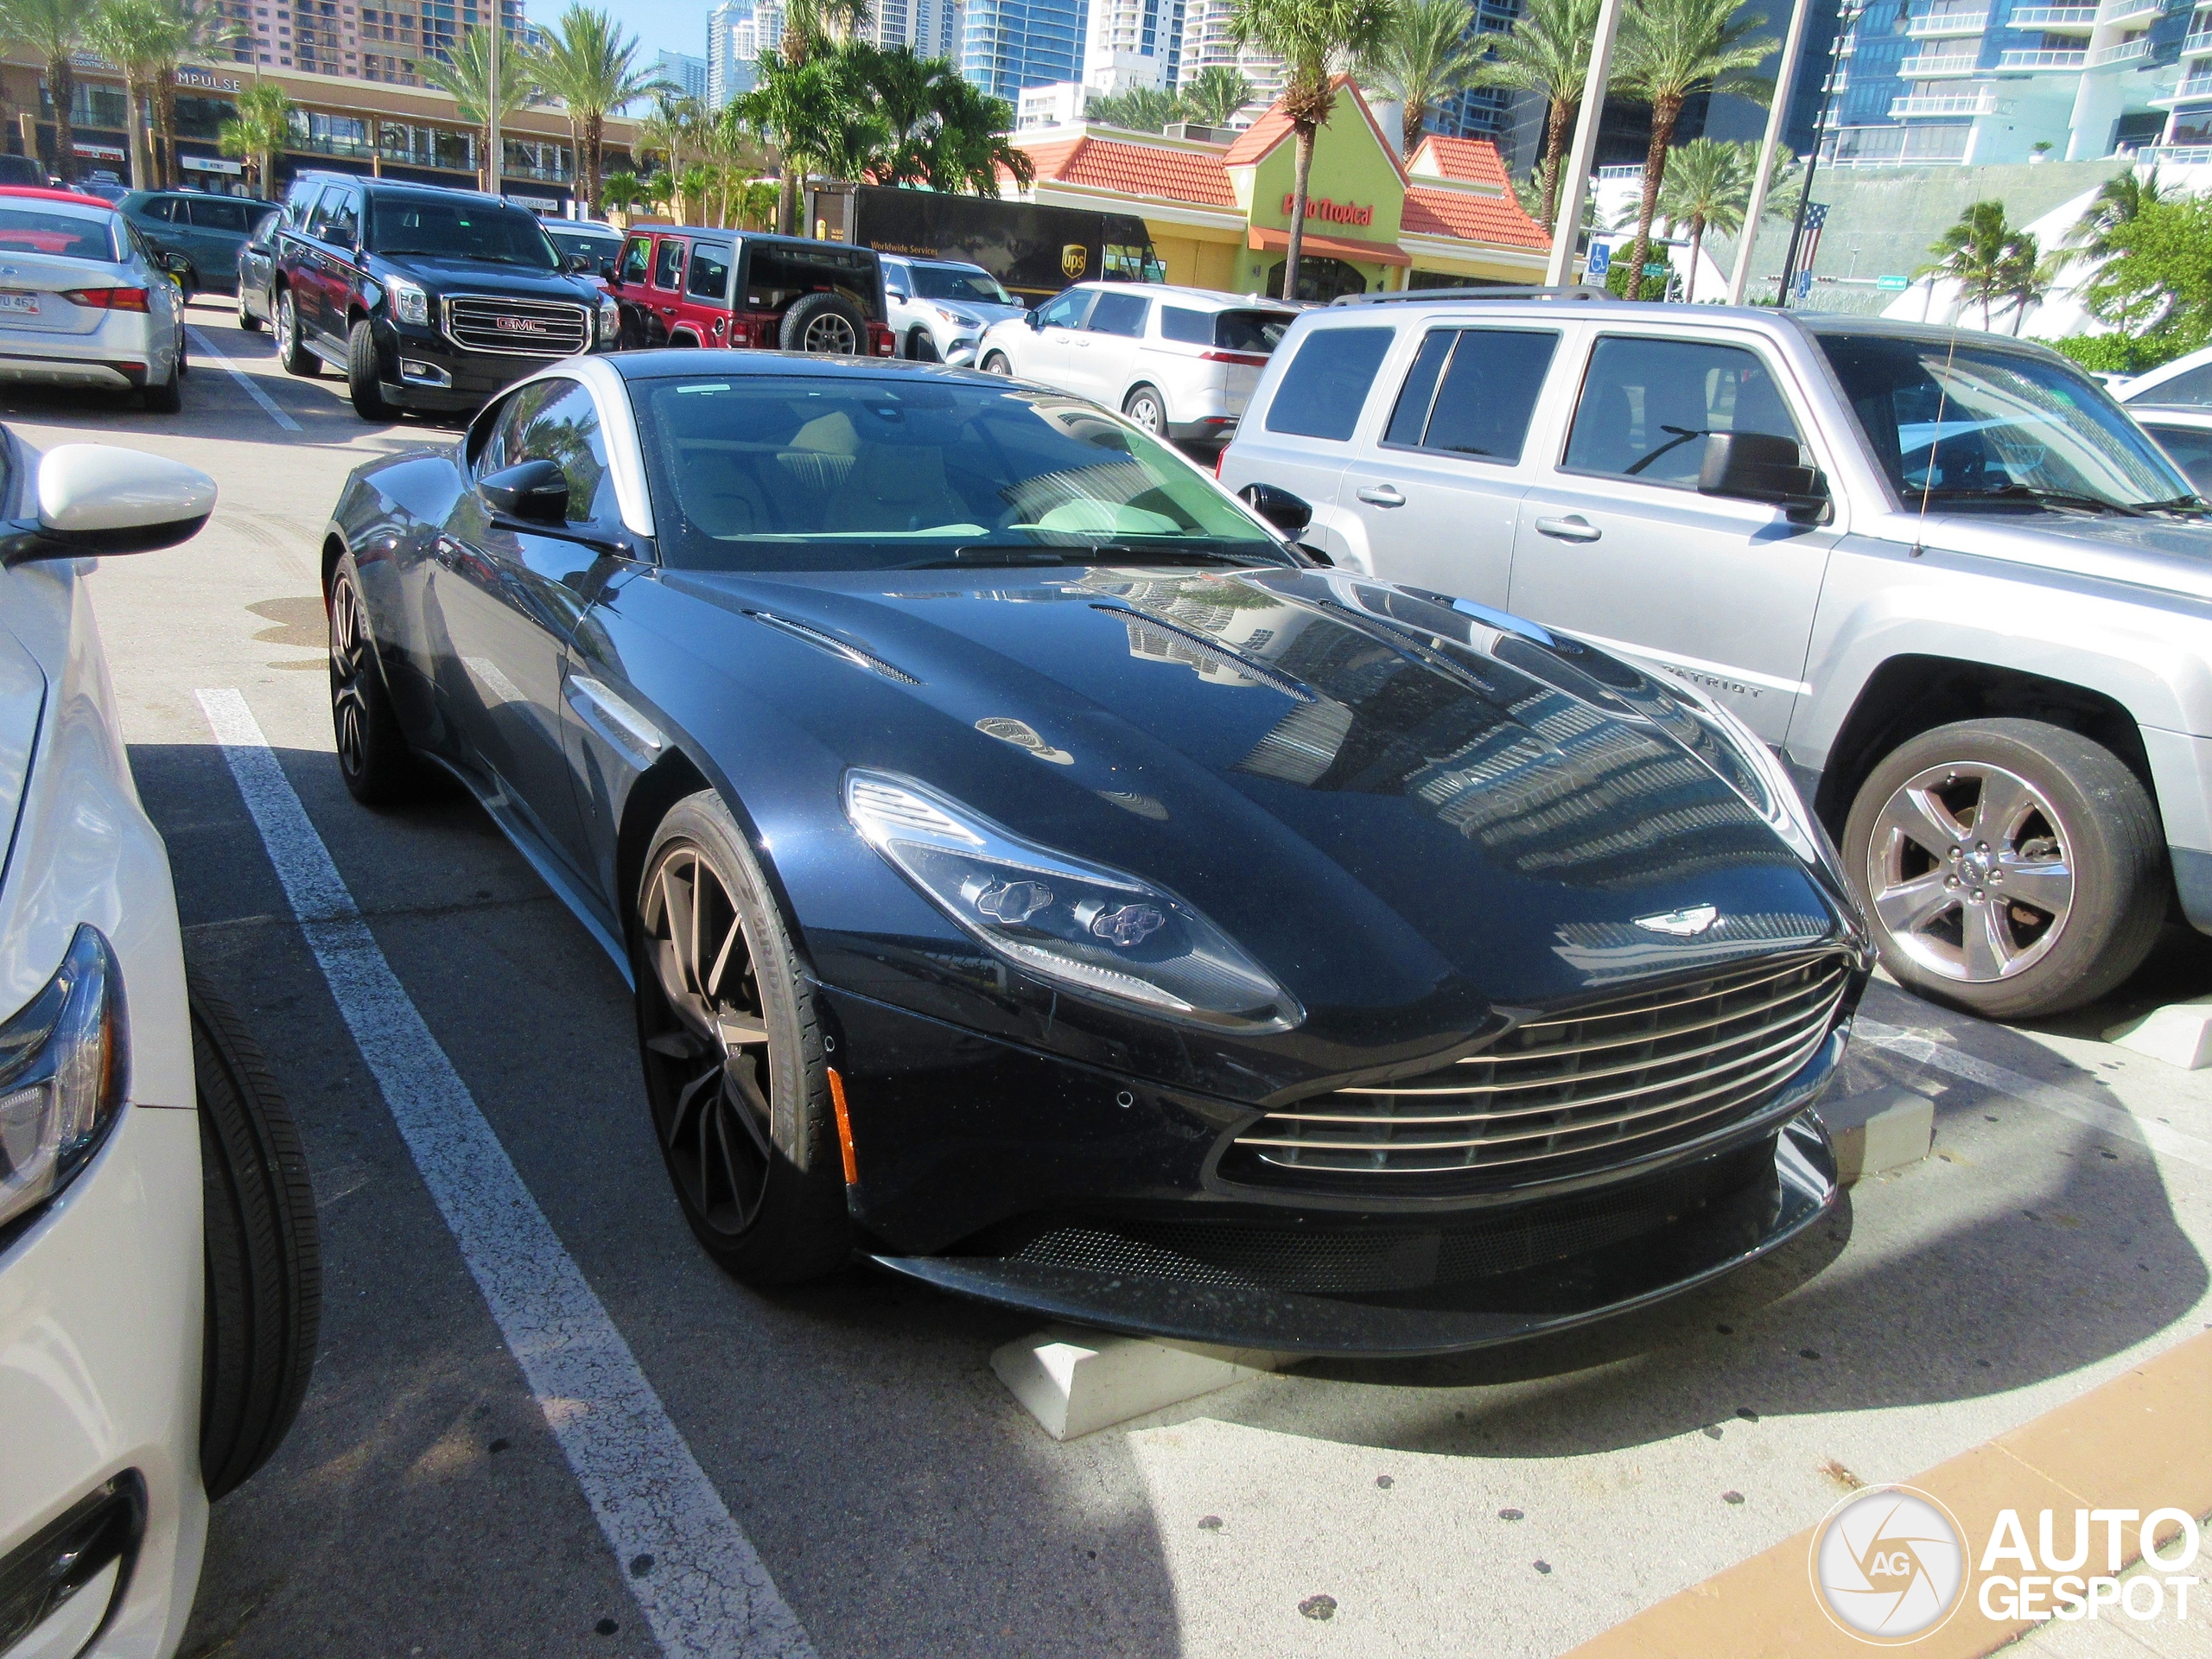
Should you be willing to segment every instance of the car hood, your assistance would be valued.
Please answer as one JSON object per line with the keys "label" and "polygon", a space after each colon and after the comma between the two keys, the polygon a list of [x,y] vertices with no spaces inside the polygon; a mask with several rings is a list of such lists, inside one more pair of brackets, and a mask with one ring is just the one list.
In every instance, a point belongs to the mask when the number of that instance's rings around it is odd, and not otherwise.
{"label": "car hood", "polygon": [[2034,512],[1994,512],[1930,514],[1924,526],[1909,521],[1892,534],[1936,548],[2079,575],[2180,593],[2202,600],[2212,600],[2212,519],[2193,521],[2159,515],[2139,518],[2060,511]]}
{"label": "car hood", "polygon": [[[679,574],[663,578],[726,610],[743,632],[718,653],[839,764],[912,776],[1035,841],[1166,885],[1239,938],[1317,1014],[1325,1005],[1377,1010],[1586,1000],[1593,988],[1788,947],[1857,938],[1848,906],[1694,746],[1705,732],[1667,692],[1614,658],[1440,599],[1338,573],[1051,569],[906,571],[791,580]],[[1707,905],[1719,918],[1693,936],[1637,924]]]}
{"label": "car hood", "polygon": [[556,272],[532,270],[493,262],[426,256],[376,255],[380,264],[446,293],[457,289],[480,289],[506,296],[581,302],[587,298],[582,280]]}
{"label": "car hood", "polygon": [[912,307],[938,308],[976,318],[987,327],[1000,322],[1026,315],[1027,308],[984,302],[915,298],[907,302]]}

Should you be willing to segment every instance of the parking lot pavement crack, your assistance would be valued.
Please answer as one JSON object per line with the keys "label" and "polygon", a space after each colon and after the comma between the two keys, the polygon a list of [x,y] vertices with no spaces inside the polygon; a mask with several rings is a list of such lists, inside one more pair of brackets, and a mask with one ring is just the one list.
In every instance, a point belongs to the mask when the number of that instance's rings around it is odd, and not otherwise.
{"label": "parking lot pavement crack", "polygon": [[652,1556],[653,1570],[626,1580],[668,1659],[814,1659],[810,1641],[650,1384],[626,1342],[565,1248],[382,952],[244,698],[236,690],[202,690],[198,696],[315,958],[412,1157],[619,1562]]}

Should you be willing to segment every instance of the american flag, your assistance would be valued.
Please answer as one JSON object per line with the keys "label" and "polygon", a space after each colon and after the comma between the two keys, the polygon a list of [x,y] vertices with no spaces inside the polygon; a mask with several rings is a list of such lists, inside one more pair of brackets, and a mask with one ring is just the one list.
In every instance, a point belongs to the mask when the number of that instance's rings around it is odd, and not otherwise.
{"label": "american flag", "polygon": [[1814,268],[1827,215],[1829,210],[1828,204],[1807,203],[1803,222],[1805,232],[1796,267],[1800,271],[1810,272]]}

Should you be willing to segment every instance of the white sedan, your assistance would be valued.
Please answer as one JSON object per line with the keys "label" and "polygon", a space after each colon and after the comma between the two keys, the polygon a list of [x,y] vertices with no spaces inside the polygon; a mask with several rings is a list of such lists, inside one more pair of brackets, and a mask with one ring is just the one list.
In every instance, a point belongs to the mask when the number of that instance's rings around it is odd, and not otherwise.
{"label": "white sedan", "polygon": [[170,546],[195,534],[214,505],[213,481],[181,464],[118,448],[71,444],[41,455],[0,430],[0,1654],[10,1659],[166,1659],[180,1643],[200,1572],[210,1498],[236,1486],[276,1448],[295,1414],[312,1363],[319,1304],[319,1263],[312,1205],[297,1135],[250,1039],[226,1007],[188,987],[167,852],[137,800],[84,580],[90,557]]}
{"label": "white sedan", "polygon": [[175,413],[181,406],[181,379],[186,363],[181,296],[170,273],[182,256],[155,252],[124,216],[106,202],[73,192],[0,187],[0,381],[86,389],[138,391],[149,411]]}

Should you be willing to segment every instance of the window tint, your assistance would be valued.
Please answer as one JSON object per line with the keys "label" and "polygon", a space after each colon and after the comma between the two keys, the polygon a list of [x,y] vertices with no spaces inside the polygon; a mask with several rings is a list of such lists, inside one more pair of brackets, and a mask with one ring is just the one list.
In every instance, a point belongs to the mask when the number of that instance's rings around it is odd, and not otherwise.
{"label": "window tint", "polygon": [[535,415],[568,382],[541,381],[531,383],[509,397],[493,420],[474,462],[479,477],[499,472],[524,458],[519,433]]}
{"label": "window tint", "polygon": [[808,293],[831,290],[842,296],[871,321],[881,321],[880,278],[871,251],[843,249],[830,245],[803,251],[773,244],[755,244],[746,248],[745,281],[748,309],[780,311]]}
{"label": "window tint", "polygon": [[733,254],[729,248],[702,244],[695,247],[686,289],[689,295],[720,304],[728,303]]}
{"label": "window tint", "polygon": [[137,210],[137,216],[166,223],[175,222],[179,216],[177,211],[180,205],[175,199],[156,197],[142,202]]}
{"label": "window tint", "polygon": [[194,226],[244,235],[250,230],[254,210],[251,204],[223,198],[206,197],[193,199],[188,204],[191,221]]}
{"label": "window tint", "polygon": [[2147,424],[2145,429],[2179,467],[2200,495],[2212,495],[2212,432],[2193,428]]}
{"label": "window tint", "polygon": [[567,522],[615,527],[620,517],[595,401],[586,388],[570,380],[543,383],[548,391],[519,411],[509,452],[515,461],[549,460],[559,464],[569,485]]}
{"label": "window tint", "polygon": [[310,177],[296,181],[286,199],[285,210],[289,224],[304,229],[323,186],[321,182]]}
{"label": "window tint", "polygon": [[1213,343],[1223,349],[1270,355],[1294,319],[1294,314],[1272,311],[1230,311],[1218,314],[1214,318]]}
{"label": "window tint", "polygon": [[1267,416],[1268,430],[1334,441],[1350,439],[1378,368],[1395,335],[1389,327],[1337,327],[1317,330],[1304,341],[1277,387]]}
{"label": "window tint", "polygon": [[329,218],[325,235],[333,241],[343,244],[357,244],[359,238],[359,210],[358,198],[350,191],[340,191],[334,203],[327,199],[326,205],[329,209]]}
{"label": "window tint", "polygon": [[1696,341],[1614,338],[1601,340],[1593,352],[1563,463],[1566,469],[1627,477],[1680,487],[1694,487],[1701,467],[1704,436],[1712,432],[1757,432],[1802,441],[1774,378],[1754,353],[1739,347]]}
{"label": "window tint", "polygon": [[1456,330],[1434,329],[1426,334],[1396,402],[1382,442],[1389,445],[1419,448],[1425,434],[1441,368],[1450,355],[1457,338]]}
{"label": "window tint", "polygon": [[1038,321],[1040,327],[1079,327],[1084,315],[1096,296],[1096,290],[1071,289],[1056,297],[1038,312]]}
{"label": "window tint", "polygon": [[318,202],[310,214],[306,227],[308,234],[320,238],[328,235],[333,220],[345,200],[347,193],[342,186],[329,186],[325,188]]}
{"label": "window tint", "polygon": [[1086,324],[1090,332],[1131,337],[1141,336],[1144,332],[1151,301],[1141,295],[1111,292],[1100,294]]}
{"label": "window tint", "polygon": [[[0,252],[32,252],[108,264],[124,256],[111,239],[107,225],[99,218],[29,206],[0,205]],[[113,222],[127,229],[128,222],[118,215]]]}
{"label": "window tint", "polygon": [[266,245],[273,240],[282,214],[281,210],[264,213],[254,225],[251,233],[251,240],[258,245]]}
{"label": "window tint", "polygon": [[548,271],[558,269],[560,258],[533,214],[525,210],[485,202],[457,192],[435,195],[410,192],[378,194],[372,200],[368,243],[374,251],[394,256],[424,255],[485,262]]}
{"label": "window tint", "polygon": [[1160,309],[1160,333],[1162,338],[1190,343],[1211,344],[1213,337],[1213,320],[1211,314],[1164,304]]}
{"label": "window tint", "polygon": [[887,293],[893,297],[906,299],[912,297],[910,277],[906,267],[887,264],[882,268],[882,275]]}
{"label": "window tint", "polygon": [[2157,385],[2143,395],[2142,405],[2190,406],[2212,404],[2212,363],[2179,374]]}
{"label": "window tint", "polygon": [[643,283],[649,265],[651,245],[649,238],[633,238],[626,247],[618,275],[620,281],[626,284]]}
{"label": "window tint", "polygon": [[652,282],[655,287],[674,291],[680,287],[687,245],[682,238],[665,238],[659,242],[655,260]]}
{"label": "window tint", "polygon": [[[1482,329],[1433,332],[1427,336],[1395,410],[1385,442],[1407,444],[1513,464],[1519,461],[1538,395],[1559,338],[1551,332]],[[1422,377],[1433,385],[1441,365],[1441,383],[1427,404],[1423,423]],[[1449,346],[1448,362],[1437,347]]]}

